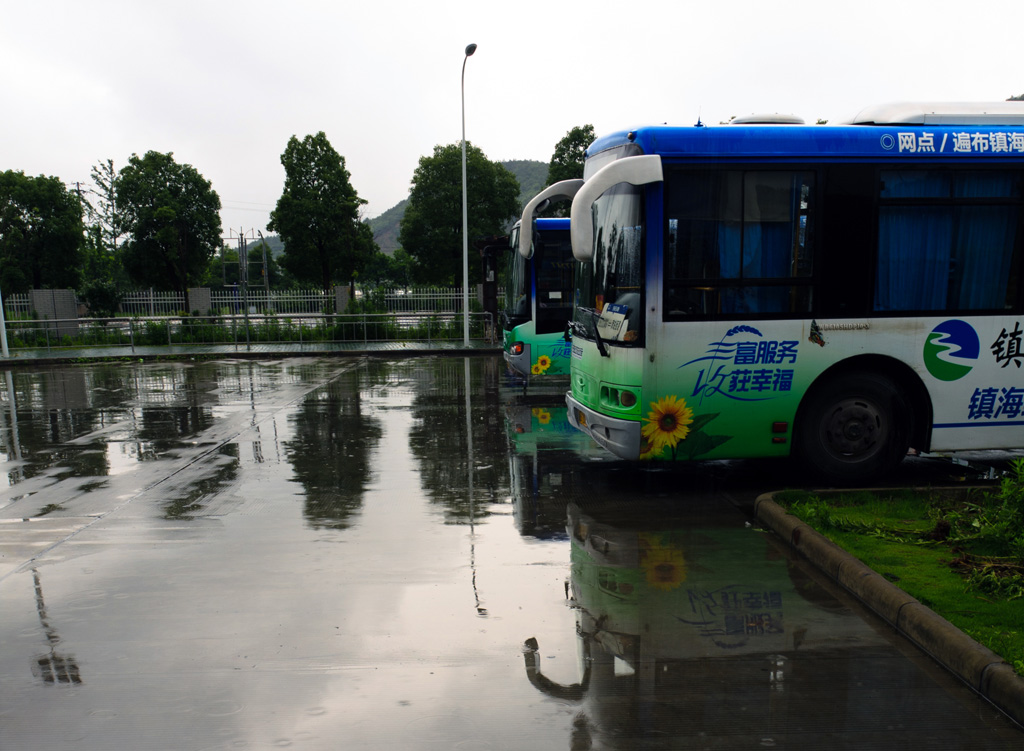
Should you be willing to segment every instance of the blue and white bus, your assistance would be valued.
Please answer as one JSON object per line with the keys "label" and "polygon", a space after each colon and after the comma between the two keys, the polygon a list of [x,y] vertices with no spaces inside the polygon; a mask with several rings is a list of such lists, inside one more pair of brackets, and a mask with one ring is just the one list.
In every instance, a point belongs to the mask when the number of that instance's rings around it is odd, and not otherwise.
{"label": "blue and white bus", "polygon": [[838,481],[860,481],[893,468],[912,448],[925,453],[1024,447],[1024,242],[1024,101],[986,104],[895,104],[869,108],[842,124],[808,126],[790,117],[750,117],[719,126],[645,127],[603,135],[588,148],[583,184],[573,198],[571,232],[577,270],[568,404],[570,421],[620,458],[666,460],[798,456],[807,468]]}

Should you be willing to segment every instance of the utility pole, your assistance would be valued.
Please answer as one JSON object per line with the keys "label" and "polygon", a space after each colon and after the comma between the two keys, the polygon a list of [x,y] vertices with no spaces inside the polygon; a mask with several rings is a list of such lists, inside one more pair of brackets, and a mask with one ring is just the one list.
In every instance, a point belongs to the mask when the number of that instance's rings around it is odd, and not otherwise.
{"label": "utility pole", "polygon": [[[229,239],[237,239],[238,253],[239,276],[237,285],[240,289],[246,333],[246,347],[247,351],[251,349],[249,326],[248,281],[248,266],[247,239],[255,237],[255,231],[251,230],[247,233],[241,228],[237,236],[233,236],[233,230],[229,231]],[[223,263],[226,283],[226,263]]]}

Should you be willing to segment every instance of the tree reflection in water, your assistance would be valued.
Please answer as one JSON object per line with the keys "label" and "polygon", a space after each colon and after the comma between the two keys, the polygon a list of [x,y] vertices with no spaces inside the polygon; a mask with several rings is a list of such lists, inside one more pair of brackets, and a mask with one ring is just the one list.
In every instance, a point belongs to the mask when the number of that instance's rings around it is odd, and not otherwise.
{"label": "tree reflection in water", "polygon": [[352,517],[361,507],[365,491],[371,477],[371,458],[382,437],[381,423],[376,417],[364,414],[362,396],[364,373],[358,369],[342,375],[309,395],[293,417],[294,439],[285,442],[285,450],[297,479],[305,491],[304,515],[312,526],[344,529],[350,526]]}

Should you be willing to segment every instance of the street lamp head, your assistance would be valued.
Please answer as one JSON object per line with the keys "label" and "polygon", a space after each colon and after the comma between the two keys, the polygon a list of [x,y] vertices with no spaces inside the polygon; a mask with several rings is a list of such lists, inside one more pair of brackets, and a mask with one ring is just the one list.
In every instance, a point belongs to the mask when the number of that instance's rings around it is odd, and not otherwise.
{"label": "street lamp head", "polygon": [[471,56],[476,52],[477,46],[475,43],[471,43],[466,47],[465,52],[466,57]]}

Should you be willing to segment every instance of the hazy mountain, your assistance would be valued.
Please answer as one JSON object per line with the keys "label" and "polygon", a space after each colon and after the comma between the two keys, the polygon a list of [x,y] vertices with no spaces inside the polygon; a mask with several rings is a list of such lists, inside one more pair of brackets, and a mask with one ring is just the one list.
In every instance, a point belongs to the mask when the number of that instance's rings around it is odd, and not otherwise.
{"label": "hazy mountain", "polygon": [[398,238],[401,220],[408,202],[408,197],[377,217],[369,220],[373,233],[374,239],[377,243],[381,251],[390,256],[399,247]]}
{"label": "hazy mountain", "polygon": [[[515,175],[520,185],[520,206],[546,187],[548,163],[532,160],[513,160],[500,163]],[[377,217],[369,220],[377,244],[384,253],[391,255],[398,247],[399,226],[409,199],[405,199],[400,202]]]}
{"label": "hazy mountain", "polygon": [[[279,236],[275,234],[271,234],[263,237],[273,258],[277,258],[284,251],[284,245]],[[259,238],[253,239],[247,239],[247,246],[250,250],[254,247],[259,245],[261,241]]]}

